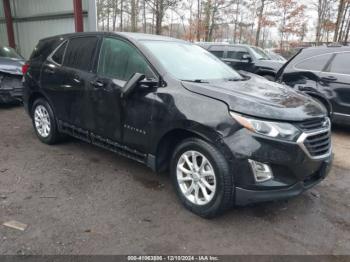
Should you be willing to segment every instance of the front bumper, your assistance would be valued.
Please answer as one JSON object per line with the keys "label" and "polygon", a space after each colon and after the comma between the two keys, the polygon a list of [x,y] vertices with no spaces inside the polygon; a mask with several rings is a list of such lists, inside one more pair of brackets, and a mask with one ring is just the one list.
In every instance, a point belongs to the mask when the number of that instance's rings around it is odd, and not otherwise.
{"label": "front bumper", "polygon": [[313,174],[302,181],[300,181],[290,186],[278,189],[262,190],[252,190],[239,187],[235,187],[235,205],[247,205],[253,203],[264,202],[276,200],[280,200],[290,198],[298,195],[314,186],[322,181],[328,174],[330,170],[332,163],[333,159],[333,155],[324,161],[319,170]]}
{"label": "front bumper", "polygon": [[[250,203],[270,201],[288,198],[298,195],[317,184],[325,178],[329,172],[332,164],[333,155],[330,153],[320,158],[312,158],[298,142],[290,142],[273,139],[256,134],[246,129],[242,128],[230,136],[224,138],[224,142],[232,153],[231,164],[232,171],[235,184],[235,205],[245,205]],[[251,160],[267,164],[271,169],[273,174],[273,178],[264,182],[257,182],[249,162]]]}

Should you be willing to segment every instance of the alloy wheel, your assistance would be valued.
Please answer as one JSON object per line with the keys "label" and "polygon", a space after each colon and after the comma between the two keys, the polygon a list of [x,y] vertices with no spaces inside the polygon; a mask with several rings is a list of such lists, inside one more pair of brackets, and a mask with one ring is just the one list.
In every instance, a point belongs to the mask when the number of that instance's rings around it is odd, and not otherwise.
{"label": "alloy wheel", "polygon": [[49,136],[51,131],[51,124],[49,114],[47,110],[44,106],[40,105],[39,105],[35,108],[34,115],[34,120],[36,129],[38,133],[41,137],[45,138]]}
{"label": "alloy wheel", "polygon": [[191,150],[183,153],[180,157],[177,164],[177,181],[180,189],[183,195],[191,202],[197,205],[204,205],[209,203],[213,198],[215,194],[217,185],[216,180],[216,176],[213,168],[210,162],[204,155],[197,151]]}

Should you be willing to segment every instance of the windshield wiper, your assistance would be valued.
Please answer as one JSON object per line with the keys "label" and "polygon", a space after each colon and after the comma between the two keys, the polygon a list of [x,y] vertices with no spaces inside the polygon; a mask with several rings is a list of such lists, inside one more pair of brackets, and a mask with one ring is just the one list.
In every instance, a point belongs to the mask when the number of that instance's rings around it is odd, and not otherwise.
{"label": "windshield wiper", "polygon": [[208,83],[210,82],[200,79],[196,79],[190,80],[182,79],[181,81],[189,82],[202,83]]}

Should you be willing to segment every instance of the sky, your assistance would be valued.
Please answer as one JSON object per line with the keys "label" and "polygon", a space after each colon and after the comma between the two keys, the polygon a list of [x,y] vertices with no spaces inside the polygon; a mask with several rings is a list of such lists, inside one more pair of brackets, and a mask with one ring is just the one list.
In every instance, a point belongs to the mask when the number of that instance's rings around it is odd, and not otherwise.
{"label": "sky", "polygon": [[[317,19],[317,11],[312,6],[313,2],[317,1],[315,0],[305,0],[301,1],[297,1],[301,4],[307,5],[306,6],[306,14],[308,25],[308,31],[304,41],[313,41],[315,40],[315,36]],[[278,40],[279,38],[278,27],[273,27],[275,28],[271,28],[271,36],[272,40]]]}
{"label": "sky", "polygon": [[[318,0],[303,0],[298,3],[306,5],[306,15],[308,23],[308,31],[304,41],[314,41],[315,39],[315,33],[317,18],[317,12],[313,6],[313,3]],[[280,36],[278,30],[277,26],[270,29],[270,36],[274,41],[278,41]],[[187,15],[185,10],[179,10],[182,15],[184,14],[188,17],[189,16],[188,12]],[[179,23],[181,22],[177,15],[173,13],[174,19],[176,19]],[[170,13],[168,13],[168,17],[171,17]],[[170,19],[167,19],[167,22],[170,22]]]}

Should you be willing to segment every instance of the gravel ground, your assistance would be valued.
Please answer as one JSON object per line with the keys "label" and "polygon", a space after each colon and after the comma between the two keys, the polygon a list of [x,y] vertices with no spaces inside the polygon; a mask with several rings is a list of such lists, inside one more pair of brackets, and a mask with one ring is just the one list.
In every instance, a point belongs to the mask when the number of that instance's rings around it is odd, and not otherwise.
{"label": "gravel ground", "polygon": [[[333,133],[335,160],[331,173],[325,181],[300,196],[287,201],[268,203],[242,208],[236,208],[216,219],[206,220],[198,217],[185,210],[177,199],[167,176],[159,176],[140,164],[109,152],[73,139],[60,145],[50,146],[43,144],[36,138],[29,118],[21,107],[0,107],[0,254],[142,254],[146,253],[161,254],[350,254],[350,129],[336,128]],[[16,220],[29,225],[25,231],[21,231],[5,227],[2,223],[11,220]]]}

